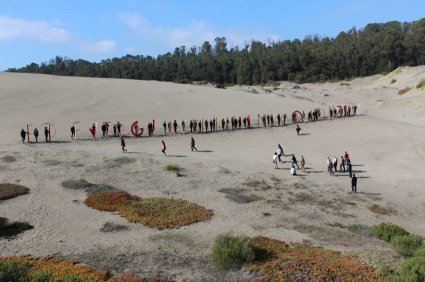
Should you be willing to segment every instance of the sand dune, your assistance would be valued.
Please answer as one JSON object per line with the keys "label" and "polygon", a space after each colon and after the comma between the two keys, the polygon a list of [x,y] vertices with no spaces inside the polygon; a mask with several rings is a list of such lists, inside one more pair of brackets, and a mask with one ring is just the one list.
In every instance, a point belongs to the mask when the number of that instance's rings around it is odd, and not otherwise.
{"label": "sand dune", "polygon": [[[385,221],[397,223],[412,232],[425,235],[425,193],[422,186],[425,181],[425,90],[416,89],[416,84],[425,77],[425,66],[404,69],[387,77],[376,76],[335,83],[297,85],[283,81],[279,86],[234,86],[227,89],[149,81],[64,77],[28,74],[0,73],[0,157],[14,155],[18,161],[11,163],[0,162],[0,182],[17,182],[30,188],[30,194],[0,203],[0,216],[13,220],[26,220],[36,227],[12,240],[0,239],[0,255],[56,255],[119,271],[130,270],[143,273],[161,270],[175,274],[176,280],[233,280],[235,272],[215,274],[207,259],[213,239],[219,234],[230,231],[246,235],[262,235],[286,241],[308,241],[342,251],[356,251],[373,250],[375,254],[386,255],[391,248],[375,239],[363,237],[352,238],[334,226],[356,224],[371,225]],[[130,223],[116,214],[89,209],[83,202],[86,195],[81,191],[66,190],[59,185],[64,180],[81,178],[96,183],[106,183],[141,197],[160,196],[182,198],[214,210],[211,222],[198,223],[179,229],[161,231]],[[306,111],[344,104],[359,105],[360,116],[301,124],[303,136],[297,136],[294,126],[255,129],[193,135],[201,152],[190,152],[190,134],[160,136],[162,120],[241,116],[250,114],[254,122],[258,113],[290,113],[294,110]],[[127,138],[128,158],[135,158],[135,163],[113,168],[107,166],[109,160],[123,156],[117,137],[91,141],[88,129],[93,122],[118,121],[124,123],[127,135],[131,121],[139,120],[144,126],[153,119],[157,120],[156,138]],[[46,121],[53,122],[58,132],[53,139],[64,143],[20,144],[19,130],[29,123],[40,128]],[[330,177],[326,172],[326,157],[340,157],[345,151],[349,151],[359,182],[359,194],[351,194],[350,180],[345,172]],[[305,156],[308,169],[296,177],[289,174],[289,157],[274,171],[271,158],[278,144],[282,144],[286,154]],[[241,188],[258,196],[260,200],[245,204],[233,203],[219,190],[225,188]],[[107,222],[129,226],[128,230],[117,233],[105,233],[98,231]],[[81,121],[81,141],[71,141],[69,129],[74,121]],[[179,177],[163,170],[170,162],[185,168],[186,177]],[[392,213],[385,215],[373,213],[369,208],[373,204],[392,209]],[[247,185],[254,180],[264,180],[271,187],[266,189]],[[169,157],[164,157],[160,151],[160,139],[167,141]],[[397,95],[398,89],[412,87],[410,91],[401,96]]]}

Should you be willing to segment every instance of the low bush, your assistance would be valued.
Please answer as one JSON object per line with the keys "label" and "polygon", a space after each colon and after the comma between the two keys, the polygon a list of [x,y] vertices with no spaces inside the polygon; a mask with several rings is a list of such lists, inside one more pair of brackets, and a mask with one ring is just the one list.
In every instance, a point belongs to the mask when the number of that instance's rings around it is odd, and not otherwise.
{"label": "low bush", "polygon": [[8,261],[1,261],[0,259],[0,281],[8,281],[12,282],[29,281],[29,271],[31,268],[31,264],[27,262],[17,259],[16,260]]}
{"label": "low bush", "polygon": [[82,178],[78,180],[72,179],[66,180],[61,183],[62,187],[72,190],[83,190],[88,194],[98,192],[96,193],[107,192],[117,192],[121,190],[105,184],[96,184],[88,182],[84,179]]}
{"label": "low bush", "polygon": [[[15,236],[25,231],[33,228],[34,227],[25,222],[8,222],[8,219],[1,217],[0,218],[0,238],[2,237],[6,237],[6,238]],[[0,281],[2,281],[1,278]]]}
{"label": "low bush", "polygon": [[213,262],[218,268],[223,269],[240,268],[243,264],[253,262],[255,259],[255,247],[251,239],[247,237],[241,236],[235,236],[228,234],[224,234],[218,236],[215,240],[212,249],[212,253],[211,257]]}
{"label": "low bush", "polygon": [[397,80],[396,79],[392,79],[390,83],[392,84],[396,82]]}
{"label": "low bush", "polygon": [[400,95],[402,95],[408,92],[411,88],[410,87],[406,87],[404,88],[399,90],[397,94]]}
{"label": "low bush", "polygon": [[170,164],[166,166],[165,169],[167,171],[174,172],[178,173],[176,172],[181,172],[183,169],[179,166],[175,164]]}
{"label": "low bush", "polygon": [[422,79],[416,86],[417,89],[421,89],[425,87],[425,79]]}
{"label": "low bush", "polygon": [[193,203],[180,199],[154,198],[140,198],[129,194],[125,192],[108,192],[106,193],[91,193],[85,201],[87,206],[103,211],[116,212],[131,222],[141,223],[147,226],[158,229],[177,228],[201,221],[208,221],[213,215],[212,211]]}
{"label": "low bush", "polygon": [[374,225],[372,228],[372,234],[376,237],[388,243],[390,243],[393,237],[401,235],[406,235],[410,234],[407,231],[400,227],[394,224],[390,223],[382,223],[378,225]]}
{"label": "low bush", "polygon": [[0,200],[5,200],[9,199],[14,198],[21,195],[28,194],[30,189],[21,185],[15,184],[5,183],[1,183],[0,186]]}
{"label": "low bush", "polygon": [[425,258],[423,257],[412,257],[401,262],[397,270],[397,276],[396,276],[391,280],[395,281],[420,282],[425,281]]}
{"label": "low bush", "polygon": [[421,257],[425,258],[425,246],[421,246],[421,247],[417,249],[414,253],[414,256],[417,257]]}
{"label": "low bush", "polygon": [[423,237],[418,235],[410,234],[406,235],[400,235],[394,236],[391,240],[391,244],[396,251],[401,255],[407,257],[411,257],[422,245]]}

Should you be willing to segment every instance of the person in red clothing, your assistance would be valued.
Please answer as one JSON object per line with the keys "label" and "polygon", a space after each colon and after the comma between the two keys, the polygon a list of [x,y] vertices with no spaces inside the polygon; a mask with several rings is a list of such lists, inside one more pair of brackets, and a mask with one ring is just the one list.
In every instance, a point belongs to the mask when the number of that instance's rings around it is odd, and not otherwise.
{"label": "person in red clothing", "polygon": [[161,143],[162,141],[162,152],[166,157],[166,145],[164,141],[162,139]]}

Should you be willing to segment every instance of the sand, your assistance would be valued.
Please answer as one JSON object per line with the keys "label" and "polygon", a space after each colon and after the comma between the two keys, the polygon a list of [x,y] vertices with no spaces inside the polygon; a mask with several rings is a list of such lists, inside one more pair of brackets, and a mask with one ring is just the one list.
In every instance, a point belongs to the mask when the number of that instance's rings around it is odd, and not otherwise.
{"label": "sand", "polygon": [[[425,179],[425,89],[416,89],[416,84],[425,77],[425,67],[405,68],[386,76],[376,76],[343,82],[297,85],[283,81],[279,86],[235,86],[225,89],[151,81],[64,77],[30,74],[0,73],[0,157],[14,155],[17,162],[7,163],[0,160],[0,182],[20,183],[30,188],[30,194],[0,203],[0,216],[13,221],[27,221],[35,227],[10,240],[0,239],[0,256],[18,255],[55,256],[80,261],[96,267],[105,267],[115,272],[132,271],[141,274],[162,273],[179,281],[213,281],[232,280],[243,275],[240,271],[220,272],[213,267],[208,259],[212,242],[217,235],[228,232],[250,236],[262,235],[285,241],[306,241],[344,252],[366,253],[372,257],[387,256],[393,252],[389,246],[373,238],[349,233],[345,227],[354,224],[370,226],[385,221],[396,223],[417,234],[425,235],[425,193],[423,186]],[[181,198],[214,210],[212,221],[197,223],[178,229],[160,231],[129,222],[117,214],[97,211],[84,205],[86,195],[83,191],[67,190],[60,185],[63,180],[82,178],[93,183],[105,183],[141,197],[155,196]],[[254,124],[258,113],[286,113],[289,117],[293,110],[305,111],[343,104],[358,104],[360,116],[300,124],[303,136],[297,136],[294,125],[193,135],[201,152],[190,152],[190,134],[162,136],[162,121],[201,118],[241,116],[250,114]],[[129,125],[138,119],[144,128],[153,118],[157,124],[154,137],[126,138],[128,154],[122,154],[118,138],[100,138],[92,141],[88,129],[93,123],[106,121],[123,122],[125,133],[129,135]],[[347,150],[358,178],[358,194],[351,194],[350,179],[346,173],[337,172],[335,177],[326,173],[326,157],[339,157]],[[24,144],[20,142],[19,131],[28,123],[42,131],[44,122],[53,122],[57,131],[52,143]],[[297,176],[290,176],[290,157],[275,170],[271,160],[277,144],[281,144],[286,154],[295,154],[299,160],[303,154],[308,169]],[[240,188],[250,195],[255,194],[259,200],[249,203],[237,203],[228,199],[219,189]],[[183,178],[164,170],[166,164],[177,164],[185,169]],[[80,121],[79,140],[71,142],[69,129],[74,121]],[[119,232],[100,232],[106,222],[129,227]],[[134,159],[134,163],[111,167],[111,160],[124,156]],[[368,209],[375,203],[392,211],[388,214],[377,214]],[[167,143],[167,158],[161,154],[161,139]],[[398,90],[408,86],[413,88],[404,95],[397,95]],[[263,186],[253,181],[265,181],[268,185]]]}

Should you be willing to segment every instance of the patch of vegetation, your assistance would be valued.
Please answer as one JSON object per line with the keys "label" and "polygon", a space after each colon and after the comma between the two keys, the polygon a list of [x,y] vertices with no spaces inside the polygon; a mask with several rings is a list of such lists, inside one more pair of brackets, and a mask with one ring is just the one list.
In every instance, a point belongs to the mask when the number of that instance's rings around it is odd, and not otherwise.
{"label": "patch of vegetation", "polygon": [[425,79],[421,79],[420,81],[416,86],[417,89],[421,89],[425,87]]}
{"label": "patch of vegetation", "polygon": [[118,168],[128,164],[135,163],[136,161],[136,159],[135,158],[125,157],[119,157],[114,159],[106,161],[107,162],[106,167],[109,168]]}
{"label": "patch of vegetation", "polygon": [[47,166],[55,166],[63,164],[63,162],[59,160],[53,159],[51,160],[44,160],[43,163]]}
{"label": "patch of vegetation", "polygon": [[214,242],[212,249],[212,253],[211,258],[213,262],[218,268],[223,269],[240,268],[243,264],[253,262],[256,257],[255,247],[253,242],[250,238],[243,236],[234,236],[230,234],[222,234],[217,237]]}
{"label": "patch of vegetation", "polygon": [[0,281],[23,282],[36,282],[57,281],[66,282],[107,281],[111,276],[108,271],[97,271],[87,266],[78,265],[73,262],[60,261],[50,258],[35,258],[27,256],[25,257],[10,257],[0,258]]}
{"label": "patch of vegetation", "polygon": [[17,160],[16,157],[15,157],[11,155],[8,155],[1,157],[1,159],[3,162],[10,163],[15,162]]}
{"label": "patch of vegetation", "polygon": [[341,82],[340,85],[343,86],[349,86],[350,84],[346,82]]}
{"label": "patch of vegetation", "polygon": [[113,192],[99,193],[95,192],[86,197],[85,204],[88,206],[102,211],[117,212],[122,216],[131,222],[135,222],[143,224],[149,227],[155,228],[160,230],[170,228],[179,228],[197,222],[210,220],[213,214],[212,210],[208,210],[201,206],[181,199],[155,198],[140,198],[129,194],[125,192]]}
{"label": "patch of vegetation", "polygon": [[392,79],[390,83],[392,84],[396,82],[397,80],[396,79]]}
{"label": "patch of vegetation", "polygon": [[244,183],[245,186],[251,187],[256,189],[265,191],[270,189],[273,187],[263,179],[260,180],[250,180]]}
{"label": "patch of vegetation", "polygon": [[397,94],[400,95],[402,95],[406,93],[410,90],[412,89],[410,87],[406,87],[404,88],[399,90]]}
{"label": "patch of vegetation", "polygon": [[324,94],[324,97],[329,97],[331,95],[329,94]]}
{"label": "patch of vegetation", "polygon": [[364,237],[368,237],[372,236],[372,229],[370,226],[359,224],[352,224],[354,225],[349,225],[347,228],[347,230],[353,233]]}
{"label": "patch of vegetation", "polygon": [[425,281],[425,258],[423,257],[416,257],[416,256],[409,259],[403,260],[397,270],[397,275],[392,278],[392,281],[415,281],[413,282]]}
{"label": "patch of vegetation", "polygon": [[406,231],[406,230],[394,224],[390,223],[382,223],[378,225],[374,225],[372,228],[372,234],[376,237],[388,243],[390,243],[392,239],[396,236],[401,236],[410,234]]}
{"label": "patch of vegetation", "polygon": [[308,244],[295,243],[290,245],[284,242],[260,236],[252,239],[256,248],[257,260],[247,268],[252,272],[258,273],[260,276],[257,281],[383,281],[383,278],[371,267],[360,262],[352,256],[347,256],[332,250],[328,250]]}
{"label": "patch of vegetation", "polygon": [[73,190],[83,190],[88,194],[98,192],[96,193],[111,192],[115,192],[122,191],[114,187],[104,184],[94,184],[86,181],[86,180],[82,178],[78,180],[72,179],[66,180],[61,183],[62,187]]}
{"label": "patch of vegetation", "polygon": [[422,243],[424,238],[422,236],[411,234],[407,234],[409,235],[398,235],[393,237],[390,242],[393,248],[401,255],[405,257],[409,257],[413,255],[418,249],[422,247]]}
{"label": "patch of vegetation", "polygon": [[0,183],[0,200],[5,200],[9,199],[14,198],[21,195],[28,194],[30,189],[21,185],[8,183]]}
{"label": "patch of vegetation", "polygon": [[218,190],[220,192],[226,194],[226,198],[234,202],[242,204],[249,203],[261,200],[265,199],[255,194],[245,194],[245,189],[235,188],[236,189],[228,188],[223,188]]}
{"label": "patch of vegetation", "polygon": [[396,210],[390,207],[391,208],[386,208],[381,206],[377,204],[374,204],[369,207],[369,209],[373,212],[379,214],[385,215],[396,214],[397,212]]}
{"label": "patch of vegetation", "polygon": [[116,224],[110,222],[106,222],[102,227],[100,230],[100,231],[105,233],[112,232],[118,232],[128,230],[129,228],[128,226]]}
{"label": "patch of vegetation", "polygon": [[[25,231],[33,228],[34,227],[25,222],[9,222],[7,218],[0,217],[0,238],[3,237],[7,238],[16,236],[17,235]],[[1,278],[0,281],[2,281]]]}
{"label": "patch of vegetation", "polygon": [[165,169],[166,171],[175,172],[175,173],[180,172],[184,169],[183,168],[175,164],[170,164],[166,166]]}

